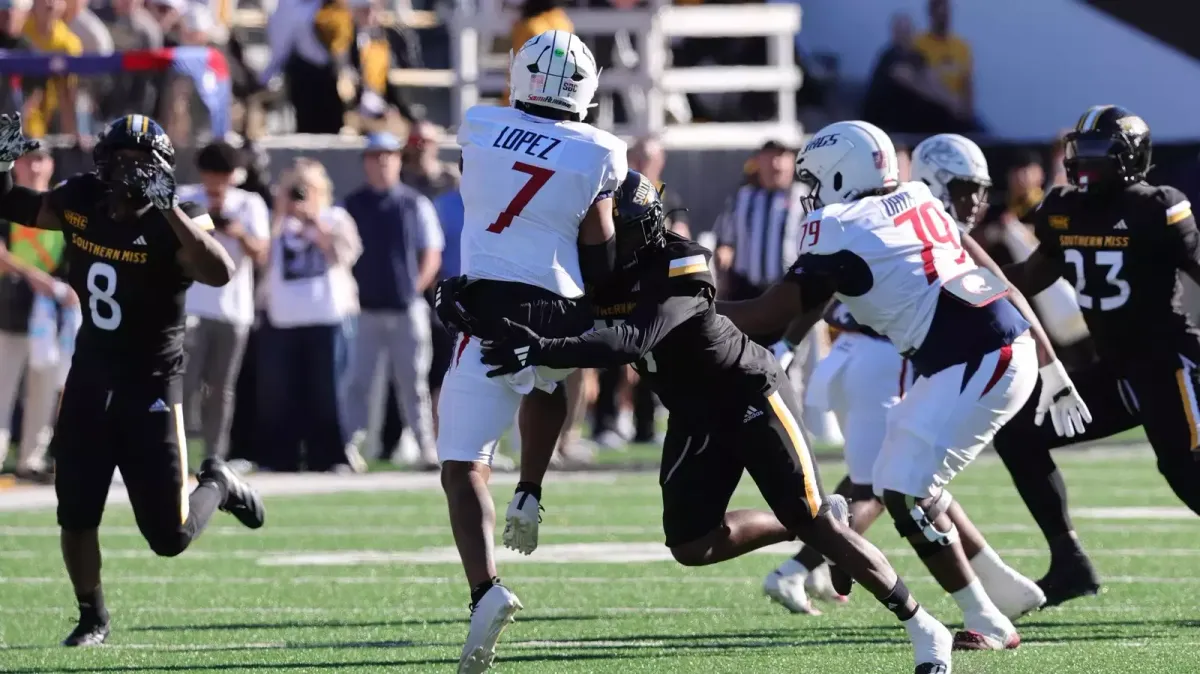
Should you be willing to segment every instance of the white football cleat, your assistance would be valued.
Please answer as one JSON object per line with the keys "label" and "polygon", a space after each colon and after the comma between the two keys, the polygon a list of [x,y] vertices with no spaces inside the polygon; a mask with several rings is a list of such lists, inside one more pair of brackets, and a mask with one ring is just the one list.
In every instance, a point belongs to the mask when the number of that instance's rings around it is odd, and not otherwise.
{"label": "white football cleat", "polygon": [[837,603],[846,603],[849,598],[837,592],[832,583],[829,564],[824,564],[810,571],[804,581],[804,588],[808,596],[812,599]]}
{"label": "white football cleat", "polygon": [[955,642],[954,637],[948,629],[922,607],[913,617],[903,623],[909,635],[914,650],[915,674],[951,674],[951,653]]}
{"label": "white football cleat", "polygon": [[954,650],[987,650],[996,651],[1019,648],[1021,641],[1020,635],[1009,619],[998,613],[964,613],[964,629],[953,636]]}
{"label": "white football cleat", "polygon": [[771,599],[793,613],[813,615],[821,615],[820,611],[813,607],[805,589],[809,572],[804,566],[794,559],[788,559],[781,566],[766,577],[763,584],[763,591]]}
{"label": "white football cleat", "polygon": [[538,544],[538,530],[540,522],[540,505],[538,499],[532,494],[526,492],[518,491],[514,496],[507,509],[505,518],[506,522],[502,539],[504,545],[508,548],[529,556],[536,548]]}
{"label": "white football cleat", "polygon": [[1001,562],[997,565],[996,560],[984,559],[986,555],[980,554],[971,560],[971,565],[987,594],[1001,613],[1011,620],[1015,620],[1041,607],[1046,601],[1046,596],[1036,582],[1024,576]]}
{"label": "white football cleat", "polygon": [[458,674],[480,674],[488,670],[494,661],[496,644],[505,628],[513,622],[515,613],[524,607],[516,596],[503,585],[495,584],[472,608],[469,633],[460,658]]}

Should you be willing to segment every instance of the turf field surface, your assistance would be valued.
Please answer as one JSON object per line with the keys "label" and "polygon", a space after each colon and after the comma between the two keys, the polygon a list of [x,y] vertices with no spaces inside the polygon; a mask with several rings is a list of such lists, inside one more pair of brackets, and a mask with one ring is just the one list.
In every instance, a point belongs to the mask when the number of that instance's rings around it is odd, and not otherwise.
{"label": "turf field surface", "polygon": [[[67,650],[55,645],[74,625],[73,599],[59,559],[52,490],[19,487],[0,491],[0,672],[453,672],[466,628],[468,597],[446,522],[445,506],[434,475],[394,474],[338,477],[252,476],[266,496],[267,527],[252,533],[221,512],[199,542],[177,559],[158,559],[147,550],[116,487],[102,529],[106,597],[114,628],[106,648]],[[498,549],[501,576],[527,606],[503,637],[496,669],[501,672],[801,672],[861,674],[911,671],[911,654],[903,631],[892,617],[862,590],[818,617],[790,615],[761,596],[761,578],[794,549],[792,544],[699,570],[678,567],[662,544],[657,476],[653,473],[602,472],[551,475],[546,486],[540,548],[529,558]],[[1200,520],[1181,506],[1157,473],[1148,447],[1059,454],[1072,496],[1077,527],[1106,583],[1106,593],[1026,617],[1019,624],[1025,644],[1015,652],[955,654],[955,673],[1200,673]],[[952,489],[1006,560],[1035,578],[1047,567],[1042,540],[999,462],[987,456],[957,479]],[[884,521],[870,535],[891,557],[920,601],[949,625],[959,620],[957,611]],[[751,482],[745,478],[734,506],[762,506]],[[502,514],[515,478],[497,475],[496,505]],[[841,475],[839,464],[824,465],[824,482],[831,487]]]}

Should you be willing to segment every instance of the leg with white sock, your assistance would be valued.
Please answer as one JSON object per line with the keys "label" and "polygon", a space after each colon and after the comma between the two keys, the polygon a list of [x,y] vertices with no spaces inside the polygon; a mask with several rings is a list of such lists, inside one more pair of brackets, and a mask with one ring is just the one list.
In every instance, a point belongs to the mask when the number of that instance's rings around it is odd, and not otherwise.
{"label": "leg with white sock", "polygon": [[1014,648],[1020,645],[1020,637],[1009,619],[992,602],[969,562],[955,525],[948,512],[952,498],[945,489],[939,489],[936,497],[918,497],[885,488],[881,499],[896,524],[897,531],[909,541],[918,556],[941,586],[955,600],[963,614],[965,630],[955,636],[955,648],[965,650],[1000,650]]}
{"label": "leg with white sock", "polygon": [[969,518],[959,503],[952,501],[947,512],[959,535],[964,553],[985,591],[1000,611],[1012,621],[1041,607],[1047,598],[1035,581],[1026,577],[1006,564],[984,538],[982,534]]}

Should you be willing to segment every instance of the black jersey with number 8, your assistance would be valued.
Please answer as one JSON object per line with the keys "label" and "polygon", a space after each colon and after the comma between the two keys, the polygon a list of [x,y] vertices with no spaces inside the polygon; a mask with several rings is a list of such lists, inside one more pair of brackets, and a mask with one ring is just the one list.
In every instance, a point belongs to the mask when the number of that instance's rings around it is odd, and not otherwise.
{"label": "black jersey with number 8", "polygon": [[[192,283],[176,260],[180,244],[161,211],[152,208],[140,216],[126,221],[115,221],[108,213],[104,184],[93,174],[79,174],[63,182],[50,193],[49,202],[64,231],[69,282],[80,298],[83,318],[72,367],[114,379],[126,380],[179,374],[183,364],[184,302],[186,291]],[[193,219],[204,216],[204,208],[190,201],[179,205]]]}

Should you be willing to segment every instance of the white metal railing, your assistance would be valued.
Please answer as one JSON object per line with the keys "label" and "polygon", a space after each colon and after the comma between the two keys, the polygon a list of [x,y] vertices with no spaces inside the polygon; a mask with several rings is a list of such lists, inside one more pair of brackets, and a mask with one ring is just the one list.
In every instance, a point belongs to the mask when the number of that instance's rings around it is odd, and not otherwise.
{"label": "white metal railing", "polygon": [[[571,10],[570,16],[578,35],[627,33],[636,38],[639,59],[635,70],[609,69],[601,76],[600,92],[636,92],[644,104],[632,123],[612,130],[624,136],[658,133],[669,147],[728,148],[752,147],[769,138],[798,144],[802,131],[796,119],[795,94],[803,80],[794,59],[794,38],[800,28],[801,12],[797,4],[669,6],[661,0],[653,0],[651,8],[622,10],[600,9]],[[507,72],[482,67],[483,37],[495,34],[497,26],[511,26],[516,17],[512,12],[470,12],[459,10],[449,18],[452,70],[393,70],[389,79],[398,86],[449,88],[451,95],[454,127],[468,108],[480,102],[482,92],[500,92],[506,84]],[[667,124],[666,96],[673,93],[715,93],[765,90],[777,94],[777,119],[771,122],[731,123]],[[768,66],[718,66],[681,68],[666,67],[670,39],[681,37],[743,37],[764,36],[768,39]]]}

